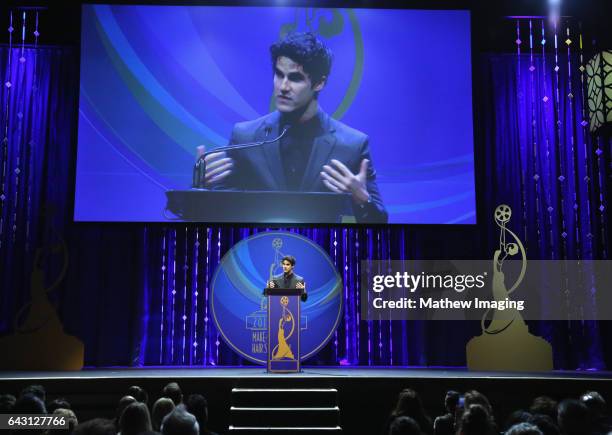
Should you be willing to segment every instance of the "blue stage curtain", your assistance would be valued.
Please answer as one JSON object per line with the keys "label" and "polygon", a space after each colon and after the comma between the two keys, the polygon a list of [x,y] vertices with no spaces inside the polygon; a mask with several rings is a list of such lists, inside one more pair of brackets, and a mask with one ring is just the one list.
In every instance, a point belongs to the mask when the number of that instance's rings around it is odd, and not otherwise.
{"label": "blue stage curtain", "polygon": [[[49,283],[53,281],[63,268],[60,241],[64,239],[69,250],[69,270],[59,286],[48,294],[57,305],[67,333],[81,337],[86,347],[87,366],[210,366],[247,364],[225,345],[207,315],[209,282],[220,258],[234,243],[265,229],[127,224],[123,225],[71,224],[73,193],[78,78],[75,52],[61,48],[16,49],[0,48],[2,135],[0,162],[2,187],[0,249],[0,333],[12,332],[14,315],[29,302],[29,280],[36,247],[51,246],[43,260]],[[287,229],[310,237],[327,251],[344,277],[345,318],[329,344],[309,363],[322,365],[465,366],[465,342],[481,332],[478,322],[360,322],[358,295],[360,259],[490,258],[498,238],[491,214],[498,203],[511,204],[516,218],[512,224],[526,244],[529,258],[607,258],[607,194],[605,184],[609,162],[608,144],[582,134],[582,85],[572,82],[573,102],[568,105],[568,79],[566,70],[543,74],[542,63],[551,60],[535,56],[534,72],[530,71],[531,60],[511,55],[489,55],[475,61],[481,124],[475,127],[486,136],[477,146],[477,161],[483,164],[479,179],[479,225],[456,227],[320,228]],[[530,324],[533,332],[541,334],[553,344],[557,369],[601,369],[610,365],[610,332],[605,322],[542,322]]]}

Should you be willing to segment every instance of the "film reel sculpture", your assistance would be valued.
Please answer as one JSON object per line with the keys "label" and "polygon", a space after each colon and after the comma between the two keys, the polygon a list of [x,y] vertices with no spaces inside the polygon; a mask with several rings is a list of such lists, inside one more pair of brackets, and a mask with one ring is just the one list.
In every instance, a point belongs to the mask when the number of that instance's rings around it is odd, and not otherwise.
{"label": "film reel sculpture", "polygon": [[[14,333],[0,337],[0,347],[5,352],[0,362],[0,369],[7,370],[79,370],[83,367],[84,355],[84,345],[79,339],[64,332],[63,326],[55,305],[48,296],[60,287],[68,270],[69,256],[68,248],[62,236],[52,224],[54,209],[52,205],[46,204],[43,214],[45,221],[49,223],[48,231],[50,235],[48,244],[36,248],[30,278],[30,299],[16,312],[13,323]],[[52,284],[48,285],[49,264],[61,258],[61,267]]]}
{"label": "film reel sculpture", "polygon": [[[499,243],[499,248],[495,251],[493,261],[493,296],[495,300],[502,301],[509,297],[518,287],[524,279],[527,262],[525,250],[523,245],[518,236],[514,233],[506,226],[510,220],[512,215],[511,209],[508,205],[502,204],[497,206],[494,212],[494,217],[496,225],[500,228]],[[496,310],[494,313],[490,323],[486,326],[486,321],[491,309],[488,309],[483,316],[481,323],[481,327],[484,333],[491,334],[497,334],[505,330],[516,321],[524,322],[519,312],[515,310],[509,310],[502,312]],[[504,261],[520,253],[521,269],[519,275],[508,290],[505,281],[505,275],[503,270]],[[510,236],[515,242],[507,242],[507,236]]]}
{"label": "film reel sculpture", "polygon": [[[548,371],[553,369],[552,347],[545,339],[531,334],[520,312],[516,309],[494,310],[489,323],[487,322],[491,308],[484,313],[481,322],[482,334],[469,340],[466,346],[466,357],[468,368],[474,370]],[[523,245],[518,236],[507,227],[513,214],[509,205],[501,204],[494,210],[494,220],[499,229],[499,245],[493,256],[493,275],[492,288],[493,298],[498,301],[503,301],[511,295],[524,280],[527,263],[526,253]],[[512,271],[516,276],[511,285],[506,286],[505,278],[509,268],[507,261],[516,256],[520,256],[520,271],[513,267]]]}

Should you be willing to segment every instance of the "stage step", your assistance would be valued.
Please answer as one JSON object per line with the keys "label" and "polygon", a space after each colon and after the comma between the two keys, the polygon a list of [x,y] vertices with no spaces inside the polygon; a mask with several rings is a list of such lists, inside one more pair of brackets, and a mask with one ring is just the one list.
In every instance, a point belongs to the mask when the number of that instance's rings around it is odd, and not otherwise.
{"label": "stage step", "polygon": [[258,435],[262,434],[285,435],[297,434],[302,435],[315,435],[338,434],[342,434],[342,430],[340,426],[332,427],[272,427],[268,428],[256,427],[242,427],[230,426],[228,431],[232,434],[237,435]]}
{"label": "stage step", "polygon": [[241,388],[234,388],[232,391],[232,405],[240,407],[333,407],[337,405],[337,389],[333,388],[305,389],[306,388],[283,389]]}
{"label": "stage step", "polygon": [[275,389],[253,388],[232,388],[231,424],[228,431],[234,434],[248,434],[252,435],[269,433],[280,434],[298,433],[303,435],[333,433],[341,433],[340,418],[340,412],[337,402],[338,391],[334,388],[297,388]]}
{"label": "stage step", "polygon": [[303,427],[327,427],[339,425],[339,409],[336,405],[335,407],[311,407],[305,408],[299,407],[285,407],[281,408],[259,407],[250,408],[236,407],[231,407],[230,410],[233,424],[237,426],[280,427],[296,426]]}

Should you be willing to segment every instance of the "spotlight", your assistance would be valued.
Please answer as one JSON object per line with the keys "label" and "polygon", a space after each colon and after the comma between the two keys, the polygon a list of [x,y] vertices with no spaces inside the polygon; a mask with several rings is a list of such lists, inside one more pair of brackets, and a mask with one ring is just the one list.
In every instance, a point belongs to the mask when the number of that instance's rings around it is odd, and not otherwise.
{"label": "spotlight", "polygon": [[561,4],[562,0],[548,0],[548,8],[549,8],[548,12],[549,20],[552,22],[558,22],[560,15]]}

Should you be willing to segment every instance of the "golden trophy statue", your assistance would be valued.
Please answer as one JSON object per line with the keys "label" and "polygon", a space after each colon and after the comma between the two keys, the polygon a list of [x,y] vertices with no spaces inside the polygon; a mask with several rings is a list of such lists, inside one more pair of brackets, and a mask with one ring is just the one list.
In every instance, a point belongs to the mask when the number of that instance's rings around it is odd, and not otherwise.
{"label": "golden trophy statue", "polygon": [[[470,370],[548,371],[553,369],[552,347],[546,340],[530,334],[528,328],[519,311],[515,309],[494,310],[490,321],[487,325],[487,321],[491,308],[483,316],[481,323],[482,335],[472,338],[466,346],[467,364]],[[501,204],[495,210],[494,215],[495,223],[500,228],[499,247],[495,252],[493,258],[493,278],[492,291],[495,301],[505,301],[518,287],[524,279],[527,266],[527,260],[524,247],[518,236],[506,226],[510,220],[512,214],[509,206]],[[521,267],[518,276],[508,289],[504,272],[504,262],[517,254],[520,254]],[[508,237],[512,238],[514,242],[507,242]]]}
{"label": "golden trophy statue", "polygon": [[[289,309],[287,308],[289,301],[287,296],[282,296],[280,302],[283,308],[282,309],[282,317],[279,319],[277,336],[278,343],[274,348],[272,352],[272,360],[278,360],[286,358],[293,360],[295,358],[287,341],[293,335],[295,328],[295,324],[293,315]],[[290,324],[290,332],[285,336],[285,324]]]}
{"label": "golden trophy statue", "polygon": [[[33,262],[30,283],[30,300],[14,314],[14,332],[0,338],[0,348],[4,351],[4,355],[0,362],[0,369],[5,370],[79,370],[83,367],[84,359],[84,345],[79,339],[64,332],[62,324],[55,307],[50,300],[48,295],[60,286],[67,272],[69,259],[68,248],[65,242],[56,230],[51,226],[51,232],[58,241],[36,249]],[[60,257],[62,261],[62,267],[58,275],[50,286],[46,284],[48,278],[45,269],[45,265],[53,256]]]}

